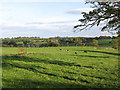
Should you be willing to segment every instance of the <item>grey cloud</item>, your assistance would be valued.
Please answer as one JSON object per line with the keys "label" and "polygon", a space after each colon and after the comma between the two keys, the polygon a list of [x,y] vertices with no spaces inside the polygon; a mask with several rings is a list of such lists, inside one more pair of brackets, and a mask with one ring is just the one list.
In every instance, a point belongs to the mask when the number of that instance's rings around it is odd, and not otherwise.
{"label": "grey cloud", "polygon": [[73,23],[77,21],[72,21],[73,20],[69,21],[63,21],[51,22],[36,22],[26,23],[29,24],[61,24],[68,23],[72,23],[73,22]]}
{"label": "grey cloud", "polygon": [[80,9],[75,9],[67,11],[66,12],[66,13],[71,14],[81,14],[83,12],[88,12],[94,9],[92,8],[78,8]]}
{"label": "grey cloud", "polygon": [[30,23],[26,23],[26,25],[29,24],[46,24],[42,22],[32,22]]}
{"label": "grey cloud", "polygon": [[72,11],[68,11],[65,13],[72,14],[81,14],[81,11],[77,11],[71,10]]}

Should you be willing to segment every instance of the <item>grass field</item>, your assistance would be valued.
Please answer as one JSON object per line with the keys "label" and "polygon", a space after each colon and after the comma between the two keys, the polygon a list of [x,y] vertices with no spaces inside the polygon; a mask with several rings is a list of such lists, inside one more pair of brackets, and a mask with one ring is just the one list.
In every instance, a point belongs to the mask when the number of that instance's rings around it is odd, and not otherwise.
{"label": "grass field", "polygon": [[[85,46],[87,47],[61,47],[31,48],[27,48],[26,51],[27,53],[31,53],[33,54],[23,55],[15,55],[19,52],[19,48],[9,47],[3,47],[2,50],[2,55],[3,53],[2,60],[2,71],[3,75],[2,80],[3,88],[118,88],[118,51],[111,48],[103,48],[101,47],[97,48],[93,47],[89,47]],[[86,54],[84,51],[85,49],[87,52]],[[9,55],[9,54],[13,54],[13,55]],[[74,53],[77,52],[77,54]],[[62,50],[59,49],[61,48]],[[70,51],[65,51],[68,50]]]}

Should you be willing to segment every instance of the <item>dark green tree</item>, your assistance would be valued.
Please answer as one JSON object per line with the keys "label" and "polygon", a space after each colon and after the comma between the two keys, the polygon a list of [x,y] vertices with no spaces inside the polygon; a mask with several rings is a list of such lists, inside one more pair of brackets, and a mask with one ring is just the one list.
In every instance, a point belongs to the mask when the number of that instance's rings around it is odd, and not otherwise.
{"label": "dark green tree", "polygon": [[116,49],[118,48],[118,39],[112,39],[113,48]]}
{"label": "dark green tree", "polygon": [[60,44],[57,40],[57,42],[54,42],[54,46],[60,46]]}
{"label": "dark green tree", "polygon": [[[120,32],[120,1],[116,2],[112,1],[114,2],[110,2],[109,0],[104,0],[104,2],[101,2],[97,0],[87,0],[86,3],[86,4],[90,4],[93,9],[94,7],[93,11],[88,12],[90,13],[82,12],[83,15],[83,19],[81,19],[78,21],[82,23],[81,24],[74,26],[75,30],[75,31],[79,31],[90,28],[96,25],[98,25],[96,26],[102,25],[100,24],[104,22],[104,24],[101,30],[102,31],[114,32],[114,31],[119,33]],[[117,34],[119,35],[120,35],[120,34]]]}
{"label": "dark green tree", "polygon": [[28,40],[23,40],[24,45],[27,46],[28,42],[29,43],[31,42]]}
{"label": "dark green tree", "polygon": [[13,40],[12,40],[7,44],[10,45],[11,47],[15,46],[13,47],[17,47],[17,45],[15,41]]}
{"label": "dark green tree", "polygon": [[53,41],[49,39],[48,38],[47,45],[48,46],[52,47],[56,46],[54,47],[60,46],[60,44],[58,40],[53,40]]}
{"label": "dark green tree", "polygon": [[82,42],[82,46],[85,46],[87,44],[83,43]]}
{"label": "dark green tree", "polygon": [[72,40],[74,40],[74,44],[77,46],[79,43],[79,39],[77,37]]}
{"label": "dark green tree", "polygon": [[80,45],[83,45],[84,46],[81,39],[80,41],[79,39]]}

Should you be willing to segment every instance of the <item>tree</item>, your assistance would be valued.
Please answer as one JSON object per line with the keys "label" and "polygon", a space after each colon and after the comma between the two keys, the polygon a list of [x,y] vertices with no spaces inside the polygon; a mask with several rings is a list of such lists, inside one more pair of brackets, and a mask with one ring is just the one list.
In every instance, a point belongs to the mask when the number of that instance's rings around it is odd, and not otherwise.
{"label": "tree", "polygon": [[30,44],[28,44],[29,49],[30,48]]}
{"label": "tree", "polygon": [[60,44],[58,40],[56,39],[48,39],[47,42],[47,46],[51,46],[49,47],[56,46],[54,47],[59,46],[60,46]]}
{"label": "tree", "polygon": [[7,44],[10,45],[11,47],[15,46],[13,47],[17,47],[17,45],[15,41],[13,40],[12,40]]}
{"label": "tree", "polygon": [[26,47],[27,45],[27,43],[31,42],[28,40],[24,40],[23,42]]}
{"label": "tree", "polygon": [[39,43],[36,43],[36,47],[39,47]]}
{"label": "tree", "polygon": [[80,45],[83,45],[84,46],[81,39],[80,41],[79,39]]}
{"label": "tree", "polygon": [[22,47],[24,47],[25,46],[23,42]]}
{"label": "tree", "polygon": [[118,39],[112,39],[113,47],[115,49],[119,48],[118,47]]}
{"label": "tree", "polygon": [[68,45],[66,46],[69,46],[69,42],[65,43]]}
{"label": "tree", "polygon": [[94,46],[98,47],[98,40],[93,39],[93,42]]}
{"label": "tree", "polygon": [[103,23],[105,23],[101,30],[102,31],[106,31],[111,32],[111,33],[115,31],[120,37],[120,1],[116,2],[111,2],[107,0],[104,0],[104,2],[100,2],[96,0],[87,0],[86,3],[87,4],[91,4],[92,6],[90,7],[94,8],[94,10],[89,12],[90,13],[82,12],[83,16],[83,19],[78,20],[82,23],[79,25],[74,26],[75,30],[76,31],[78,31],[81,30],[79,31],[90,28],[96,25],[98,26],[102,24],[101,23],[105,22]]}
{"label": "tree", "polygon": [[77,46],[79,43],[79,39],[77,37],[72,40],[74,40],[74,44]]}
{"label": "tree", "polygon": [[54,44],[54,46],[60,46],[60,43],[57,41],[55,41]]}
{"label": "tree", "polygon": [[33,43],[32,42],[31,47],[35,47]]}
{"label": "tree", "polygon": [[85,46],[87,44],[83,43],[82,42],[82,46]]}

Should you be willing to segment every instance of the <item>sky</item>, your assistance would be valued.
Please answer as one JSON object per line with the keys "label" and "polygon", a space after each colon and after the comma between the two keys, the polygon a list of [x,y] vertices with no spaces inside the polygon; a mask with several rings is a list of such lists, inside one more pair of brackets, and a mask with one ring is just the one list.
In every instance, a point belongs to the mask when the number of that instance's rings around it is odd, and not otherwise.
{"label": "sky", "polygon": [[73,28],[74,26],[79,24],[78,20],[82,18],[83,18],[81,12],[88,12],[91,10],[93,10],[93,8],[89,7],[91,6],[87,4],[86,5],[84,0],[79,2],[79,0],[58,0],[43,0],[45,1],[39,0],[1,0],[0,3],[0,18],[1,22],[0,23],[1,33],[0,34],[0,38],[15,37],[39,37],[43,38],[54,37],[60,36],[58,37],[87,37],[106,36],[111,36],[111,34],[107,32],[101,32],[101,27],[94,27],[88,30],[86,30],[79,32],[73,32],[74,30]]}

